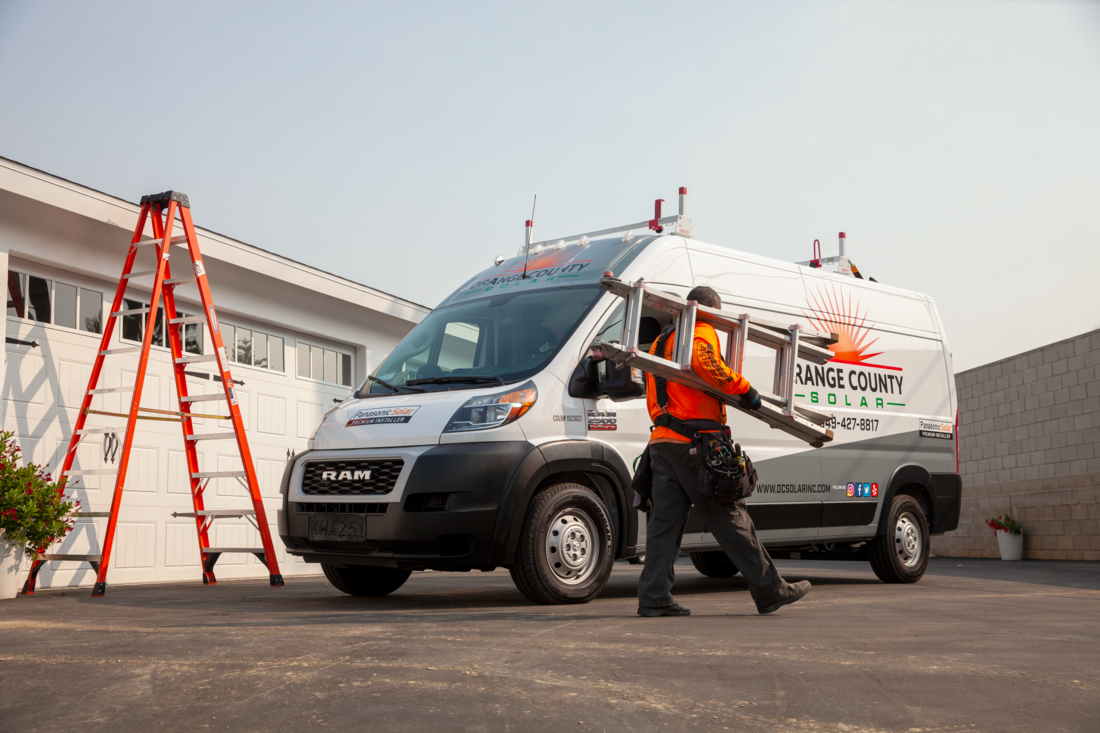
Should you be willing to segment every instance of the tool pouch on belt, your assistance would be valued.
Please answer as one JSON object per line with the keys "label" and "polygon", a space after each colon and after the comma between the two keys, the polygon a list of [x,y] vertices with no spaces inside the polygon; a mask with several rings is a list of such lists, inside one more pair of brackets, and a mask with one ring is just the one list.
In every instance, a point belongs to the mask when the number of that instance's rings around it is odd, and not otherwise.
{"label": "tool pouch on belt", "polygon": [[748,497],[754,492],[757,481],[757,473],[749,458],[743,454],[739,445],[735,444],[722,434],[703,433],[694,441],[703,459],[703,464],[698,473],[698,488],[701,494],[718,504],[731,504]]}
{"label": "tool pouch on belt", "polygon": [[652,486],[653,476],[650,455],[650,449],[648,445],[637,461],[631,487],[635,493],[632,506],[647,513],[652,507]]}

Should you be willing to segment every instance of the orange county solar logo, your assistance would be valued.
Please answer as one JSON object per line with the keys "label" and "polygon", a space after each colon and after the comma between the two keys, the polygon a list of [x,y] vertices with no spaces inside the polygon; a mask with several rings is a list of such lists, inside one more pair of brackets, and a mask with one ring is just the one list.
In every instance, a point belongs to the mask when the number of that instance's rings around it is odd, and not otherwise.
{"label": "orange county solar logo", "polygon": [[[471,285],[469,290],[492,290],[496,288],[502,289],[512,285],[519,285],[521,280],[532,283],[563,278],[579,277],[593,263],[593,259],[581,260],[573,259],[580,253],[575,247],[561,251],[551,250],[528,258],[520,257],[517,261],[506,267],[498,274],[478,280]],[[526,258],[526,277],[524,277],[525,267]]]}
{"label": "orange county solar logo", "polygon": [[[807,309],[802,312],[813,329],[837,334],[838,341],[829,347],[834,357],[825,365],[797,364],[796,385],[821,388],[821,391],[811,390],[796,396],[807,397],[815,404],[882,409],[903,406],[903,368],[880,363],[879,358],[886,352],[872,350],[879,338],[872,338],[873,323],[868,322],[867,312],[862,310],[850,291],[846,294],[834,284],[821,284],[807,299]],[[830,426],[858,430],[873,429],[850,418],[854,424]]]}

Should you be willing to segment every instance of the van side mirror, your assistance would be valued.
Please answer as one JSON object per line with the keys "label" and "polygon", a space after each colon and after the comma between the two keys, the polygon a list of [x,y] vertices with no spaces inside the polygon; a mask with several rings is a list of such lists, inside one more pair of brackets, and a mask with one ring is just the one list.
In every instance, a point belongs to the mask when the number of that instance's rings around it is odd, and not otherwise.
{"label": "van side mirror", "polygon": [[645,396],[645,382],[644,375],[640,370],[619,365],[609,360],[603,359],[598,360],[588,355],[578,364],[570,378],[567,391],[571,397],[595,399],[601,397],[606,397],[616,402],[639,398]]}

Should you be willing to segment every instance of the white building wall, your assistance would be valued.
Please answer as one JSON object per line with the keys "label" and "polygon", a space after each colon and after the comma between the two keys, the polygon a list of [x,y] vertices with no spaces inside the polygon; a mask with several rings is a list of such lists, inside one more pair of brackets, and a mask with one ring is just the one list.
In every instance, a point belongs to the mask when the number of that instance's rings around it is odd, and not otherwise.
{"label": "white building wall", "polygon": [[[283,339],[283,371],[233,364],[232,369],[244,421],[282,574],[316,573],[318,568],[287,557],[277,536],[278,485],[288,453],[303,451],[322,414],[351,392],[351,388],[298,374],[298,345],[306,344],[351,356],[353,387],[429,309],[207,232],[200,232],[200,246],[220,321]],[[138,207],[0,160],[0,278],[12,271],[103,294],[102,313],[106,321]],[[136,430],[108,579],[110,584],[201,579],[194,521],[171,513],[192,511],[180,423],[141,420]],[[63,462],[101,336],[81,330],[8,314],[0,407],[3,429],[14,431],[27,459],[57,468]],[[141,404],[152,409],[179,410],[168,348],[152,347]],[[83,511],[109,511],[114,476],[85,476],[74,490]],[[55,553],[98,553],[107,519],[83,519]],[[218,519],[210,541],[216,546],[260,547],[258,533],[244,519]],[[40,586],[91,585],[95,575],[86,563],[50,562],[40,575]],[[201,470],[234,470],[241,465],[234,441],[210,441],[197,444]],[[207,509],[251,507],[244,489],[233,479],[212,479],[205,495]],[[222,579],[266,576],[268,570],[251,554],[222,555],[215,572]],[[137,366],[137,354],[108,356],[98,387],[132,385]],[[91,435],[78,447],[76,468],[104,468],[103,435]],[[92,409],[127,413],[130,393],[95,396]],[[177,309],[198,313],[197,291],[191,286],[177,289]],[[187,384],[192,394],[222,389],[219,382],[190,376]],[[90,416],[88,426],[117,427],[120,438],[125,430],[124,418]],[[197,433],[227,429],[229,421],[196,420]],[[151,276],[128,288],[127,297],[148,297]],[[224,402],[203,402],[195,406],[204,413],[227,414]],[[212,363],[190,364],[188,372],[213,375]],[[183,249],[173,248],[173,263],[190,262]],[[151,255],[144,254],[134,269],[150,269]],[[123,344],[120,324],[115,327],[112,346]],[[212,351],[208,336],[203,337],[204,354]],[[11,341],[39,342],[35,348]]]}

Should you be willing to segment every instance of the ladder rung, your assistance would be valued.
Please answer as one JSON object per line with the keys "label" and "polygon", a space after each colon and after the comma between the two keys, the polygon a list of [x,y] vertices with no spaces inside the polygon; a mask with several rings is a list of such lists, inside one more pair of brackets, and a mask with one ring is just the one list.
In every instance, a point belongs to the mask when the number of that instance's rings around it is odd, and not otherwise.
{"label": "ladder rung", "polygon": [[169,319],[169,323],[174,325],[179,324],[202,323],[206,320],[205,316],[188,316],[186,317],[182,317]]}
{"label": "ladder rung", "polygon": [[117,432],[119,428],[115,427],[102,427],[98,428],[83,428],[75,432],[80,435],[97,434],[104,434]]}
{"label": "ladder rung", "polygon": [[245,477],[247,476],[247,472],[242,470],[240,471],[226,471],[204,472],[195,472],[191,474],[191,478],[222,478]]}
{"label": "ladder rung", "polygon": [[[132,246],[141,246],[161,244],[163,240],[159,239],[147,239],[132,244]],[[186,235],[181,235],[172,238],[169,243],[170,246],[177,246],[186,243]]]}
{"label": "ladder rung", "polygon": [[154,270],[148,270],[128,273],[123,276],[124,279],[129,279],[141,277],[149,275],[154,275],[158,272],[155,268]]}
{"label": "ladder rung", "polygon": [[193,518],[197,516],[202,516],[214,518],[222,517],[223,518],[237,518],[255,515],[255,510],[242,509],[236,510],[200,510],[197,512],[173,512],[172,517]]}
{"label": "ladder rung", "polygon": [[45,554],[38,557],[40,559],[50,561],[77,561],[102,562],[102,555],[80,554]]}
{"label": "ladder rung", "polygon": [[82,475],[86,476],[97,475],[110,475],[118,472],[118,468],[113,468],[111,469],[71,469],[65,473],[70,476],[75,476]]}
{"label": "ladder rung", "polygon": [[180,401],[184,403],[189,403],[220,400],[225,400],[226,398],[225,393],[215,393],[211,394],[206,394],[183,397]]}
{"label": "ladder rung", "polygon": [[103,350],[98,353],[104,356],[131,353],[136,353],[141,351],[142,347],[138,346],[133,347],[125,347]]}
{"label": "ladder rung", "polygon": [[134,388],[132,385],[130,386],[110,387],[93,389],[88,391],[88,394],[92,395],[125,392],[132,392]]}
{"label": "ladder rung", "polygon": [[250,548],[230,547],[220,548],[210,547],[201,549],[203,553],[235,553],[264,554],[265,552],[263,548]]}
{"label": "ladder rung", "polygon": [[236,434],[231,432],[225,432],[221,433],[194,434],[186,436],[186,439],[194,441],[205,440],[232,439],[236,439]]}
{"label": "ladder rung", "polygon": [[149,307],[143,307],[145,308],[117,311],[111,313],[110,317],[116,317],[149,313],[152,309]]}
{"label": "ladder rung", "polygon": [[197,278],[193,275],[189,276],[185,276],[176,278],[171,278],[164,280],[164,285],[171,285],[185,283],[195,282]]}
{"label": "ladder rung", "polygon": [[210,354],[185,356],[174,359],[174,363],[179,364],[187,364],[203,362],[217,361],[217,354]]}
{"label": "ladder rung", "polygon": [[70,517],[83,518],[93,518],[97,517],[102,518],[107,518],[111,516],[110,512],[75,512],[69,514]]}

